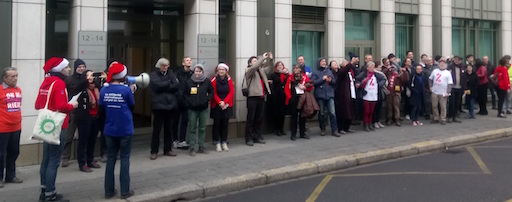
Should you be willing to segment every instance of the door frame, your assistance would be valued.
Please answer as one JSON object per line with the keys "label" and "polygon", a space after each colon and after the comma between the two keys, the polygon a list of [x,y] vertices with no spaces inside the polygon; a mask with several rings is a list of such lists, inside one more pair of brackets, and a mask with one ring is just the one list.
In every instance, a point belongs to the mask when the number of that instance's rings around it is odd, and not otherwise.
{"label": "door frame", "polygon": [[[371,48],[371,52],[368,54],[372,54],[370,55],[374,56],[374,62],[375,60],[376,50],[375,41],[365,41],[367,40],[361,41],[356,40],[352,40],[350,41],[346,41],[345,48],[350,47],[355,47],[359,48],[359,52],[355,54],[357,54],[359,56],[360,60],[359,64],[360,66],[364,65],[364,56],[367,54],[369,53],[365,52],[365,48]],[[345,53],[346,56],[349,53]],[[348,57],[347,60],[349,59]]]}

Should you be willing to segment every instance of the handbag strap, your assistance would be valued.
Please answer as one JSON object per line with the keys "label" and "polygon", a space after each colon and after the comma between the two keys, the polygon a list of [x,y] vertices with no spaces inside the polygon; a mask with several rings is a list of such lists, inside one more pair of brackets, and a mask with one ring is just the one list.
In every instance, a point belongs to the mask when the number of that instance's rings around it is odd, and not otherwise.
{"label": "handbag strap", "polygon": [[251,79],[246,85],[246,76],[244,73],[244,80],[243,78],[242,88],[244,88],[244,85],[245,83],[247,88],[251,83],[252,81],[252,77]]}
{"label": "handbag strap", "polygon": [[48,91],[46,105],[45,103],[45,108],[43,109],[48,109],[48,105],[50,97],[53,87],[55,83],[55,80],[51,85]]}

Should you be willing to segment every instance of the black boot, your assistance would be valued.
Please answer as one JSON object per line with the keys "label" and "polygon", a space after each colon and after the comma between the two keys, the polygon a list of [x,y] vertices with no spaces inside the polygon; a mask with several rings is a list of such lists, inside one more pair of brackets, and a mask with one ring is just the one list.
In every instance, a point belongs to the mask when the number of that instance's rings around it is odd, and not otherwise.
{"label": "black boot", "polygon": [[275,135],[278,136],[282,136],[282,135],[279,130],[275,130]]}

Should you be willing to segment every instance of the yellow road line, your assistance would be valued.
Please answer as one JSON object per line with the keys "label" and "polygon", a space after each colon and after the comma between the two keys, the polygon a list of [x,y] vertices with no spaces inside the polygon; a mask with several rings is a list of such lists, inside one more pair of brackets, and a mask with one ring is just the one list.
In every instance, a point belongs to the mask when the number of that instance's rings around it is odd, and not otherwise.
{"label": "yellow road line", "polygon": [[512,149],[512,146],[472,146],[472,148],[477,148],[492,149]]}
{"label": "yellow road line", "polygon": [[307,202],[314,202],[318,197],[325,187],[329,182],[332,178],[334,176],[330,175],[327,175],[320,183],[315,189],[313,192],[306,201]]}
{"label": "yellow road line", "polygon": [[332,175],[335,177],[358,177],[377,176],[398,175],[478,175],[483,173],[477,172],[388,172],[386,173],[369,173],[349,174],[344,174]]}
{"label": "yellow road line", "polygon": [[483,173],[487,174],[491,174],[490,170],[488,168],[482,160],[480,156],[477,153],[472,147],[466,147],[469,152],[472,156],[480,168],[483,172]]}

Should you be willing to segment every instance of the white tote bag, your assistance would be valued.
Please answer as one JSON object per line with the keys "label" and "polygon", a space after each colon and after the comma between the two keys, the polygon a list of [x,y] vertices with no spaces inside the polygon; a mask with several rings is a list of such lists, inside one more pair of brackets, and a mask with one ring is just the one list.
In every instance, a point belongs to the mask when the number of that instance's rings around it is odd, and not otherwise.
{"label": "white tote bag", "polygon": [[48,110],[48,105],[52,90],[55,82],[51,84],[48,92],[46,104],[44,108],[39,110],[38,116],[36,121],[32,135],[30,139],[41,140],[47,143],[56,145],[60,145],[60,135],[62,128],[63,123],[67,115],[67,114],[55,111]]}

